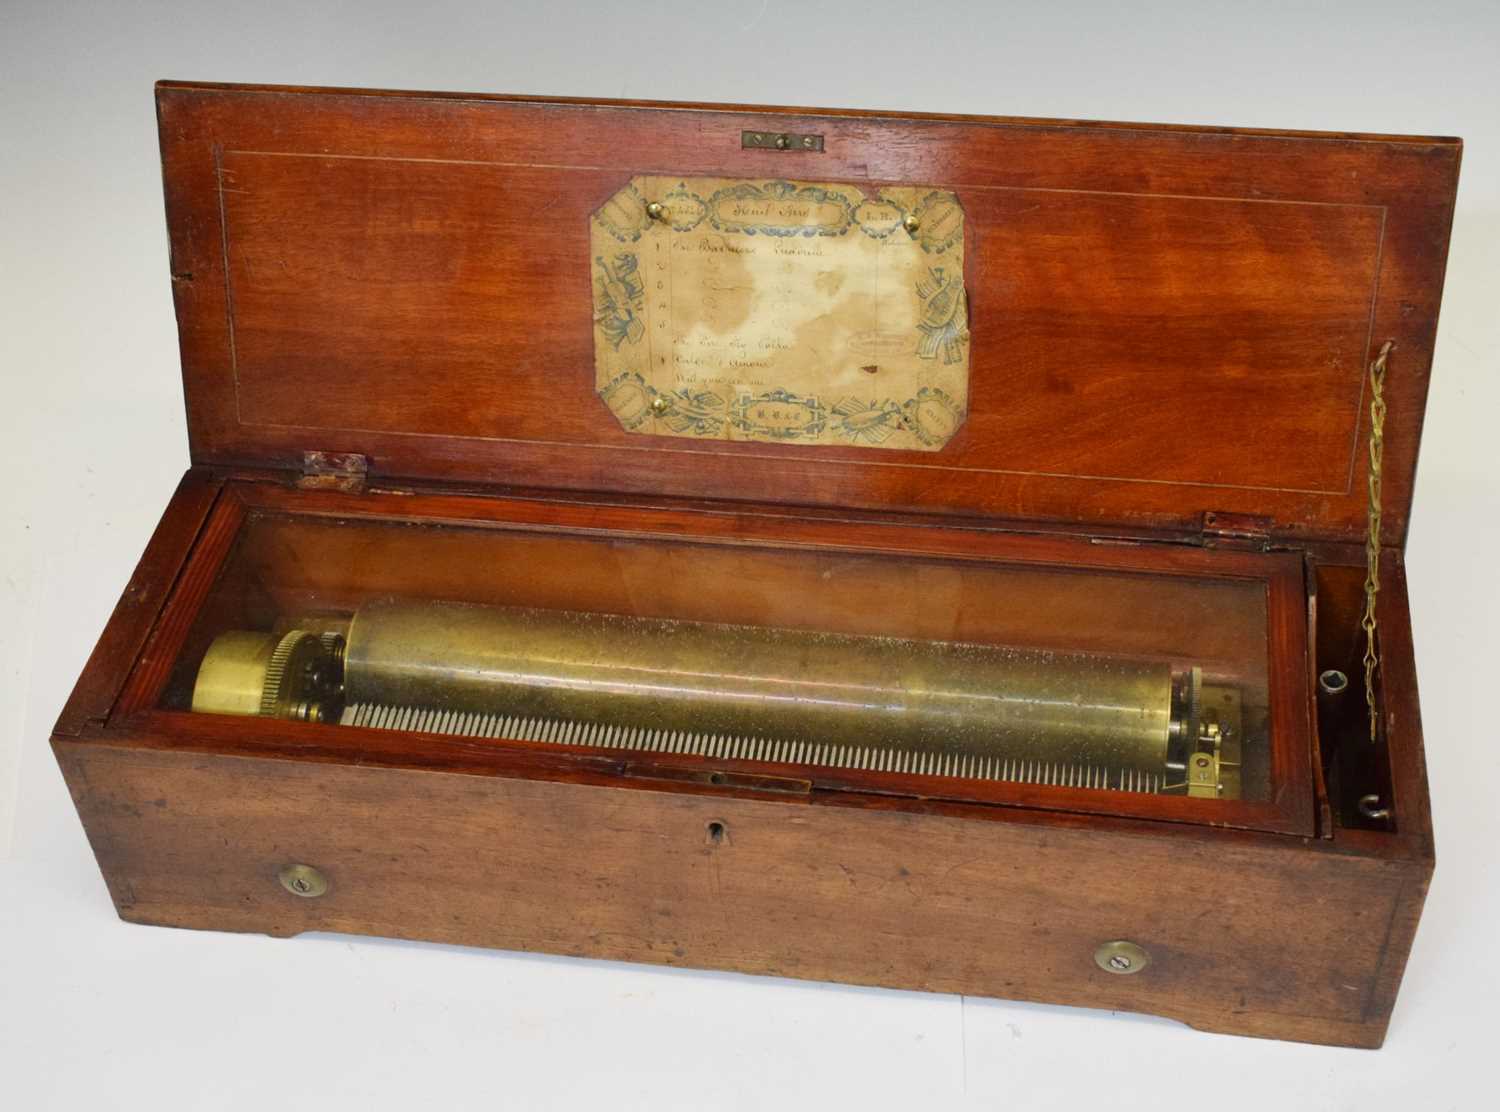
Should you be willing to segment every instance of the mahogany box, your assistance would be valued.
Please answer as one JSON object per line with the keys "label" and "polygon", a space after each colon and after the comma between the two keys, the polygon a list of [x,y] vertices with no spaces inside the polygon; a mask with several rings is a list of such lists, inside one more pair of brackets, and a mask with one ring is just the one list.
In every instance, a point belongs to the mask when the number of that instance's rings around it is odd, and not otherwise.
{"label": "mahogany box", "polygon": [[156,99],[191,461],[56,726],[51,742],[119,915],[130,922],[277,935],[333,931],[1155,1013],[1206,1030],[1371,1048],[1383,1041],[1435,863],[1403,559],[1461,149],[1456,139],[801,109],[161,83]]}

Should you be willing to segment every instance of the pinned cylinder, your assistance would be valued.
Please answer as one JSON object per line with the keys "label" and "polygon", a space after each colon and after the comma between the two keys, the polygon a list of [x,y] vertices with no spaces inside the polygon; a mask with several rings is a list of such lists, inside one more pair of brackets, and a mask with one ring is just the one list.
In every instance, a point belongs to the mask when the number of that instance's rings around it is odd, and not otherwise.
{"label": "pinned cylinder", "polygon": [[383,598],[363,605],[350,623],[345,661],[346,698],[350,704],[381,704],[466,713],[519,715],[605,725],[784,738],[920,752],[1027,759],[1163,774],[1174,754],[1197,729],[1187,722],[1197,678],[1165,663],[1092,655],[560,611]]}

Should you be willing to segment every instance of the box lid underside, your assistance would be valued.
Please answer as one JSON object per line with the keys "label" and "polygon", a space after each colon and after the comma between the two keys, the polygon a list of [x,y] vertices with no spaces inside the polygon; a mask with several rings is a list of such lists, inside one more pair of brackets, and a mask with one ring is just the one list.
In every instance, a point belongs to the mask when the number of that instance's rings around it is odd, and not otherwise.
{"label": "box lid underside", "polygon": [[[1455,140],[1257,132],[1039,121],[162,84],[158,97],[172,264],[194,462],[300,468],[305,451],[362,453],[374,476],[958,515],[1100,527],[1195,529],[1206,510],[1265,517],[1278,537],[1353,540],[1366,522],[1367,361],[1386,339],[1395,341],[1386,388],[1385,543],[1405,537],[1461,148]],[[969,325],[968,411],[955,435],[935,452],[631,435],[596,395],[589,214],[641,174],[778,179],[951,190],[962,204]],[[745,130],[821,135],[821,151],[742,147]]]}

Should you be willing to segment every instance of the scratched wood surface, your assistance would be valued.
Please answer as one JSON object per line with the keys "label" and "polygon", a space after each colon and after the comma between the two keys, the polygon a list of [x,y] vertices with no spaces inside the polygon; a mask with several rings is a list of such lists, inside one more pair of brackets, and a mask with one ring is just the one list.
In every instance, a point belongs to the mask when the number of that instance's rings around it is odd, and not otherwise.
{"label": "scratched wood surface", "polygon": [[[1425,866],[1345,857],[1300,845],[1234,844],[1160,833],[1138,835],[721,795],[619,790],[606,786],[133,749],[78,742],[58,747],[63,767],[122,918],[136,922],[284,935],[323,930],[1149,1012],[1211,1030],[1364,1046],[1379,1045],[1426,885]],[[1135,940],[1151,953],[1151,966],[1133,977],[1103,973],[1092,960],[1098,944],[1116,938]],[[282,890],[276,873],[288,863],[310,863],[328,875],[332,890],[320,899],[301,899]]]}
{"label": "scratched wood surface", "polygon": [[[1094,523],[1183,526],[1208,509],[1259,514],[1282,535],[1355,538],[1363,525],[1363,369],[1373,346],[1394,337],[1386,479],[1386,540],[1403,538],[1460,154],[1456,141],[900,116],[166,86],[158,94],[172,256],[194,458],[202,462],[295,464],[307,448],[364,452],[376,474],[828,505],[950,511]],[[588,214],[635,174],[651,172],[932,185],[957,191],[966,213],[972,368],[969,415],[956,437],[937,454],[627,436],[594,395]],[[816,154],[740,149],[743,127],[822,132],[826,149]]]}
{"label": "scratched wood surface", "polygon": [[[722,788],[689,771],[393,732],[153,711],[104,716],[129,670],[188,613],[169,604],[215,570],[187,558],[223,542],[207,512],[217,481],[195,474],[183,483],[54,733],[53,745],[120,914],[137,922],[282,934],[325,929],[1147,1011],[1215,1030],[1362,1046],[1379,1045],[1387,1025],[1432,868],[1432,842],[1402,565],[1393,551],[1384,571],[1384,713],[1397,822],[1391,831],[1326,827],[1314,838],[1077,813],[1055,799],[1018,797],[1001,806],[894,796],[867,784],[769,794],[750,777],[732,776]],[[660,509],[472,498],[442,500],[450,517],[467,501],[473,515],[636,520],[631,536],[662,532],[672,515]],[[767,509],[705,512],[711,528],[745,536],[775,527],[797,544],[840,523]],[[1136,978],[1105,976],[1088,961],[1094,946],[1110,937],[1133,938],[1153,951],[1154,966]],[[351,500],[410,503],[412,495],[337,496],[262,483],[267,497],[347,520]],[[275,870],[295,858],[328,870],[336,888],[325,901],[301,901],[276,887]],[[1162,544],[1159,561],[1182,571],[1246,558]],[[1319,550],[1328,565],[1349,568],[1358,551]],[[916,521],[882,527],[915,537],[938,532]],[[1035,557],[1056,540],[1010,537]],[[843,523],[844,542],[873,526]],[[726,837],[712,840],[711,822],[725,823]]]}

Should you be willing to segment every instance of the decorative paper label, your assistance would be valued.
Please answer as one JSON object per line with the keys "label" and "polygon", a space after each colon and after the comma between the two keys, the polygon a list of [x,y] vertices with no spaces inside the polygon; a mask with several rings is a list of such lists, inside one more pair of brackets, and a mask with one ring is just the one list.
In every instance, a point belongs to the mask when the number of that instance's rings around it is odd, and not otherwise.
{"label": "decorative paper label", "polygon": [[590,220],[597,391],[625,429],[640,434],[936,451],[956,432],[966,414],[969,358],[962,207],[954,193],[925,187],[886,188],[868,196],[853,186],[778,180],[637,177],[600,207]]}

